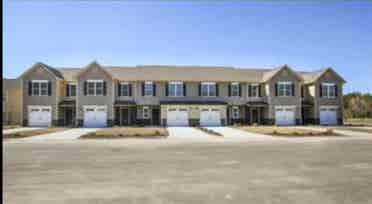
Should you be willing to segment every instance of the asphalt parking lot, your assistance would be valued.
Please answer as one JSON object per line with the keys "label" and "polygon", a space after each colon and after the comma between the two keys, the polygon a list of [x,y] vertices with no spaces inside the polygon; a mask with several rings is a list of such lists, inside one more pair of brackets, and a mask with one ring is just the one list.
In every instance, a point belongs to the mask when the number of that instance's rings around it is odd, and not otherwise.
{"label": "asphalt parking lot", "polygon": [[280,141],[258,141],[223,143],[176,143],[168,144],[161,140],[147,140],[141,143],[123,139],[103,141],[84,140],[34,142],[3,142],[3,197],[3,201],[8,204],[19,203],[37,204],[52,203],[147,203],[151,204],[168,203],[281,203],[285,204],[296,203],[349,204],[372,203],[372,139],[357,139],[303,140],[296,142]]}

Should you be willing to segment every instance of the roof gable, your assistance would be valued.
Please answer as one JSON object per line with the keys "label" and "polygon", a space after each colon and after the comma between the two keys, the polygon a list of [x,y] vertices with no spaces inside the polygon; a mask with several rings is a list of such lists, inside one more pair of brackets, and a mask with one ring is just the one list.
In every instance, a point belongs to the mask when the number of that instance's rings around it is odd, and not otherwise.
{"label": "roof gable", "polygon": [[308,84],[313,83],[320,79],[323,76],[328,73],[332,74],[334,76],[338,79],[343,83],[346,83],[346,81],[330,67],[327,68],[322,70],[321,70],[317,72],[313,72],[305,73],[302,74],[305,80],[305,83]]}
{"label": "roof gable", "polygon": [[21,78],[23,77],[32,71],[36,69],[40,69],[39,68],[43,69],[49,73],[57,79],[63,79],[63,77],[61,73],[59,73],[59,71],[47,65],[40,62],[38,62],[36,63],[22,74],[19,78]]}
{"label": "roof gable", "polygon": [[95,61],[93,61],[79,72],[77,74],[75,77],[75,78],[79,78],[80,76],[84,74],[90,70],[94,69],[98,69],[105,73],[106,74],[111,78],[113,78],[112,74],[102,67]]}
{"label": "roof gable", "polygon": [[270,80],[280,73],[285,70],[292,74],[300,81],[302,81],[303,80],[301,76],[290,68],[288,65],[284,65],[280,67],[272,70],[270,71],[265,72],[262,79],[263,82],[266,82]]}

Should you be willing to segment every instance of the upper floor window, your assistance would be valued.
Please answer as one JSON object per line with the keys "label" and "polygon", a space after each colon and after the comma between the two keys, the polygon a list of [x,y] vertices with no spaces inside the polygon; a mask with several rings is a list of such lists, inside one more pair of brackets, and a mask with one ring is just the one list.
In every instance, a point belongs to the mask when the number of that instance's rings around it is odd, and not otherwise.
{"label": "upper floor window", "polygon": [[105,83],[103,80],[87,80],[85,83],[86,95],[91,96],[101,96],[105,95],[106,90]]}
{"label": "upper floor window", "polygon": [[335,98],[337,95],[336,85],[333,83],[322,83],[321,86],[321,97],[328,98]]}
{"label": "upper floor window", "polygon": [[51,95],[51,83],[49,81],[45,80],[33,80],[29,82],[29,95],[38,96],[44,96]]}
{"label": "upper floor window", "polygon": [[184,96],[184,89],[183,82],[170,82],[168,85],[168,96],[177,97]]}
{"label": "upper floor window", "polygon": [[240,84],[236,82],[232,82],[230,88],[231,86],[231,94],[229,95],[234,96],[238,96],[242,95],[240,93]]}
{"label": "upper floor window", "polygon": [[277,85],[277,96],[293,96],[294,94],[294,90],[293,92],[294,86],[295,85],[291,82],[286,81],[284,82],[278,82]]}
{"label": "upper floor window", "polygon": [[146,96],[154,96],[154,85],[152,81],[146,81],[143,86],[143,95]]}
{"label": "upper floor window", "polygon": [[67,84],[66,89],[66,96],[70,97],[71,96],[76,96],[76,84],[72,83],[68,83],[70,84]]}
{"label": "upper floor window", "polygon": [[127,82],[122,82],[119,84],[118,91],[118,95],[121,96],[131,96],[131,84]]}
{"label": "upper floor window", "polygon": [[201,96],[217,96],[217,90],[216,83],[214,82],[202,82],[201,85]]}
{"label": "upper floor window", "polygon": [[252,84],[251,87],[251,97],[259,97],[259,85],[257,84]]}

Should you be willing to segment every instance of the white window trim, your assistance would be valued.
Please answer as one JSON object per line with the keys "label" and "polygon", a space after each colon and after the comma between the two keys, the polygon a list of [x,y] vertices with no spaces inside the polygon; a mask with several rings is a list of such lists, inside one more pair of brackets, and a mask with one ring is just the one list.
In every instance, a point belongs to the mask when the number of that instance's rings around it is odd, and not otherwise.
{"label": "white window trim", "polygon": [[[145,119],[150,119],[150,110],[148,106],[144,106],[142,110],[142,118]],[[147,115],[148,113],[147,117],[145,114],[145,110],[147,110]]]}
{"label": "white window trim", "polygon": [[[144,88],[144,96],[147,97],[151,97],[154,95],[153,91],[154,93],[153,84],[154,84],[153,81],[145,81]],[[151,85],[151,94],[150,95],[146,95],[146,85]]]}
{"label": "white window trim", "polygon": [[286,95],[286,86],[283,87],[285,87],[284,92],[285,95],[281,95],[279,94],[280,92],[280,88],[279,86],[282,85],[291,85],[294,83],[290,81],[280,81],[276,84],[278,84],[278,90],[277,89],[278,93],[278,97],[292,97],[293,93],[292,94],[292,89],[289,89],[290,93],[289,95]]}
{"label": "white window trim", "polygon": [[[231,97],[241,97],[239,96],[240,90],[240,83],[238,82],[233,82],[229,85],[231,86],[230,91],[230,93]],[[236,86],[237,86],[237,91],[238,91],[237,95],[233,95],[233,88],[231,87]]]}
{"label": "white window trim", "polygon": [[203,91],[202,93],[202,87],[201,87],[201,91],[200,89],[202,97],[216,97],[217,95],[217,88],[216,88],[215,89],[215,95],[210,95],[210,85],[214,85],[216,87],[216,86],[216,82],[203,82],[202,81],[201,86],[205,85],[207,85],[208,89],[207,87],[207,93],[209,93],[205,96],[202,95]]}
{"label": "white window trim", "polygon": [[[332,99],[336,98],[336,87],[335,89],[336,84],[334,83],[321,83],[321,87],[323,90],[323,86],[326,87],[326,93],[325,91],[324,93],[322,89],[322,98],[327,98]],[[334,90],[334,95],[332,96],[330,96],[330,89],[333,88]]]}
{"label": "white window trim", "polygon": [[170,88],[170,85],[179,85],[183,85],[183,82],[181,81],[171,81],[170,83],[169,81],[168,88],[168,96],[171,97],[183,97],[184,93],[183,92],[183,86],[181,87],[182,93],[182,95],[177,95],[177,88],[178,90],[177,86],[175,86],[175,92],[174,90],[175,95],[170,95],[170,90],[169,92]]}
{"label": "white window trim", "polygon": [[251,90],[252,92],[251,91],[251,98],[259,98],[259,84],[257,83],[253,84],[249,84],[252,86],[250,87],[257,87],[257,91],[255,96],[253,95],[253,91],[252,91],[253,89],[251,88],[252,90]]}
{"label": "white window trim", "polygon": [[122,91],[124,89],[121,88],[120,92],[122,93],[120,93],[121,97],[129,97],[130,96],[129,92],[130,94],[130,90],[129,89],[130,89],[129,84],[130,86],[130,83],[126,81],[122,81],[124,82],[120,82],[120,85],[127,85],[128,88],[128,95],[124,95]]}
{"label": "white window trim", "polygon": [[[104,80],[99,79],[95,80],[91,79],[89,79],[88,78],[87,83],[93,83],[94,85],[93,89],[94,94],[89,94],[89,84],[87,84],[87,94],[85,95],[90,96],[104,96],[104,84],[103,86]],[[98,95],[97,94],[97,83],[102,83],[102,94]]]}
{"label": "white window trim", "polygon": [[[76,97],[77,93],[77,83],[73,82],[72,83],[68,83],[67,85],[69,90],[70,95],[66,97]],[[71,86],[75,86],[75,95],[73,96],[71,95],[72,91],[70,90],[72,90]]]}
{"label": "white window trim", "polygon": [[[32,89],[31,93],[32,91],[31,95],[34,96],[48,96],[48,89],[49,81],[47,80],[31,80],[32,85]],[[42,83],[46,83],[47,84],[46,87],[46,94],[40,94],[42,93],[41,89],[41,85]],[[37,84],[38,84],[38,94],[34,94],[34,85]]]}

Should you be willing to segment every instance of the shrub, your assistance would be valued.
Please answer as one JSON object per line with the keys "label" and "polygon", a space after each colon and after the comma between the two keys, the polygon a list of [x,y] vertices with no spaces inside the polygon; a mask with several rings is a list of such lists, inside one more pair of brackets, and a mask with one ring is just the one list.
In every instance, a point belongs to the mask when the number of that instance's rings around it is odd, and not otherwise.
{"label": "shrub", "polygon": [[272,134],[277,135],[278,133],[275,129],[272,133]]}
{"label": "shrub", "polygon": [[160,131],[156,130],[155,131],[155,135],[161,135]]}
{"label": "shrub", "polygon": [[327,135],[331,135],[335,133],[334,132],[333,129],[329,128],[327,128],[325,132]]}

